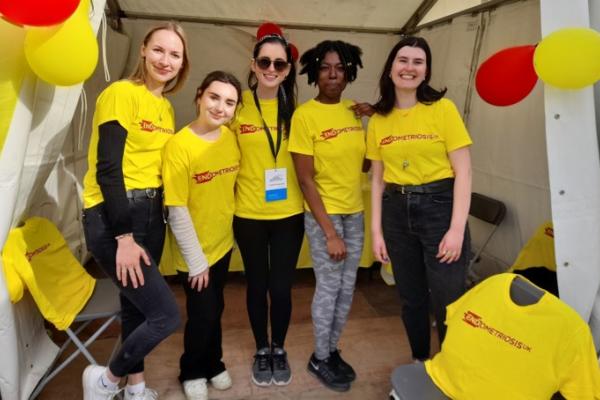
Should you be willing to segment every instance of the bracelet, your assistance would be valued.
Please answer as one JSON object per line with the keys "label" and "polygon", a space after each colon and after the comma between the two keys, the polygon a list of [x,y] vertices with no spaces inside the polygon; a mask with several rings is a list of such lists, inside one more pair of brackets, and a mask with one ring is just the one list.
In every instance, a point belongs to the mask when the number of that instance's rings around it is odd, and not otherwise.
{"label": "bracelet", "polygon": [[115,236],[115,238],[117,241],[123,238],[128,237],[132,237],[133,235],[133,233],[129,232],[130,233],[125,233]]}

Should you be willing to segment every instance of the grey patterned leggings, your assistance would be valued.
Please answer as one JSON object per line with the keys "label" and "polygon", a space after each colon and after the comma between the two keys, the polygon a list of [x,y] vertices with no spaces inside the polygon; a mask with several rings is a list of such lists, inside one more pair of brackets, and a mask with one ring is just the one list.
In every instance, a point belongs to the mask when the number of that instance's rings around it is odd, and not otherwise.
{"label": "grey patterned leggings", "polygon": [[364,219],[363,212],[351,214],[333,214],[329,215],[339,236],[343,239],[346,247],[346,258],[341,261],[335,261],[330,258],[327,251],[326,240],[322,230],[310,212],[305,212],[305,231],[309,240],[311,256],[316,280],[316,287],[312,304],[312,316],[315,339],[315,356],[322,360],[327,358],[337,347],[341,332],[346,323],[352,302],[358,268],[362,251],[364,238]]}

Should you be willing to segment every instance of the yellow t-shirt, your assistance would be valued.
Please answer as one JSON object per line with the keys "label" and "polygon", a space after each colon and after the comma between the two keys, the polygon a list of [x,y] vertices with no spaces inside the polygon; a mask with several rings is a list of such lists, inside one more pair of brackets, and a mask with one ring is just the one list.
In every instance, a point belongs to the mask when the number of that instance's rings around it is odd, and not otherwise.
{"label": "yellow t-shirt", "polygon": [[88,170],[84,178],[84,189],[83,194],[84,208],[89,208],[103,201],[103,197],[96,179],[97,149],[99,134],[98,128],[101,124],[111,121],[116,121],[127,130],[127,134],[122,165],[125,186],[126,190],[149,188],[154,188],[162,186],[161,172],[161,152],[168,139],[173,136],[175,124],[173,108],[167,99],[154,96],[143,84],[137,84],[126,79],[112,84],[103,91],[97,99],[92,131],[88,153]]}
{"label": "yellow t-shirt", "polygon": [[447,334],[440,353],[425,363],[426,370],[438,387],[449,397],[455,399],[517,400],[550,399],[557,390],[567,399],[600,399],[600,371],[589,327],[574,310],[550,293],[545,293],[536,304],[525,306],[516,305],[510,297],[510,285],[516,275],[505,273],[488,278],[447,307]]}
{"label": "yellow t-shirt", "polygon": [[7,263],[6,267],[12,269],[17,277],[24,283],[31,294],[44,318],[55,325],[57,329],[64,330],[68,328],[93,294],[96,282],[73,255],[61,233],[51,221],[40,217],[32,217],[27,219],[22,227],[15,228],[10,231],[2,255],[3,262]]}
{"label": "yellow t-shirt", "polygon": [[[240,153],[234,135],[228,128],[223,126],[219,138],[215,141],[207,141],[199,137],[187,127],[178,132],[167,144],[164,151],[164,162],[163,169],[165,206],[184,206],[188,208],[197,235],[209,265],[212,266],[232,248],[234,242],[232,224],[235,205],[234,187],[240,164]],[[179,271],[189,271],[178,249],[173,235],[169,233],[173,266]]]}
{"label": "yellow t-shirt", "polygon": [[409,109],[400,109],[394,108],[386,117],[376,113],[370,118],[367,136],[367,158],[373,160],[382,160],[384,165],[384,173],[383,178],[384,182],[406,185],[419,185],[454,177],[454,172],[448,157],[448,153],[473,143],[455,106],[450,100],[443,98],[430,105],[419,103]]}
{"label": "yellow t-shirt", "polygon": [[[314,157],[315,181],[317,188],[328,214],[348,214],[358,212],[363,210],[361,182],[361,171],[365,153],[365,133],[360,120],[349,107],[353,105],[353,100],[344,100],[336,104],[324,104],[311,99],[297,108],[293,116],[289,147],[289,151]],[[305,202],[305,209],[309,211],[309,206]]]}
{"label": "yellow t-shirt", "polygon": [[556,265],[554,243],[554,232],[552,222],[546,222],[539,226],[534,234],[525,245],[520,252],[514,264],[510,269],[510,271],[527,269],[531,267],[546,267],[548,270],[556,272]]}
{"label": "yellow t-shirt", "polygon": [[[260,219],[281,219],[303,212],[303,198],[298,184],[292,159],[288,149],[288,141],[284,132],[276,163],[273,157],[260,114],[255,104],[252,92],[247,90],[243,92],[243,105],[240,110],[237,118],[231,125],[231,129],[235,132],[242,156],[236,187],[236,206],[235,215],[243,218]],[[287,199],[267,202],[265,198],[265,170],[275,168],[287,168]],[[259,100],[263,118],[269,128],[275,147],[277,142],[277,99]]]}

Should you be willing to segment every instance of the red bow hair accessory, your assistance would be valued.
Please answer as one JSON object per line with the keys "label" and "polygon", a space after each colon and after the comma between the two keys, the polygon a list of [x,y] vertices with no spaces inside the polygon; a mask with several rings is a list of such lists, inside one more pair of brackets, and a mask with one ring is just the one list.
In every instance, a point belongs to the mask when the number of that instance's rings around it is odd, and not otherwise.
{"label": "red bow hair accessory", "polygon": [[299,52],[297,48],[294,44],[290,43],[288,45],[290,49],[292,58],[294,62],[298,60],[299,56]]}
{"label": "red bow hair accessory", "polygon": [[269,22],[266,22],[259,26],[257,32],[256,37],[257,41],[259,41],[264,37],[268,35],[274,35],[283,37],[283,33],[281,29],[277,24]]}

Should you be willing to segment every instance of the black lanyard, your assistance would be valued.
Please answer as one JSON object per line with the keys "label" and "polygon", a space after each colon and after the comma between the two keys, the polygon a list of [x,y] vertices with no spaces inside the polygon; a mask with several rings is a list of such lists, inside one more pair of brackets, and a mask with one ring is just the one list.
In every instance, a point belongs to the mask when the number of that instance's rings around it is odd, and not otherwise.
{"label": "black lanyard", "polygon": [[277,141],[276,146],[273,140],[270,130],[265,121],[262,115],[259,100],[257,96],[256,90],[253,90],[253,95],[255,104],[258,110],[262,120],[264,129],[268,140],[271,151],[276,163],[277,156],[281,146],[282,136],[282,125],[279,113],[278,111],[277,116]]}

